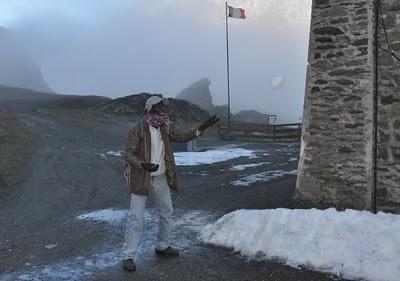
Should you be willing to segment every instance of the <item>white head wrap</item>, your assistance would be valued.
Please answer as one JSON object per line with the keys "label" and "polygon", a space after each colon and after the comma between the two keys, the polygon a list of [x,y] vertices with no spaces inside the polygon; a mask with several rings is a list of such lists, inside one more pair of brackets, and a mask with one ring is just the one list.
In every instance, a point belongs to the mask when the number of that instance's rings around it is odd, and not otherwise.
{"label": "white head wrap", "polygon": [[160,96],[153,96],[148,99],[147,100],[145,106],[145,110],[146,112],[150,112],[152,108],[152,106],[159,103],[165,99],[158,97]]}

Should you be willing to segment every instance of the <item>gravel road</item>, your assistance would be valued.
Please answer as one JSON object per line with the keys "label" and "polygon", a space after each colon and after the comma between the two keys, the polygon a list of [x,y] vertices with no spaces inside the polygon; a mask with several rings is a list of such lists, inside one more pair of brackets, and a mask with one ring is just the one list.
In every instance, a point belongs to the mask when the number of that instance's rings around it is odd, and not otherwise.
{"label": "gravel road", "polygon": [[[138,272],[126,273],[121,269],[119,250],[122,245],[125,227],[125,212],[129,205],[129,196],[121,175],[121,158],[107,153],[124,149],[129,123],[125,118],[99,121],[61,118],[42,113],[19,116],[37,133],[38,146],[32,161],[27,165],[28,175],[24,182],[0,198],[0,280],[179,280],[288,280],[306,281],[343,280],[337,277],[306,269],[289,267],[278,261],[250,261],[231,250],[212,247],[202,243],[199,234],[205,225],[213,222],[223,215],[237,209],[296,208],[293,198],[296,175],[281,175],[266,181],[253,182],[246,186],[235,186],[233,182],[251,175],[277,170],[292,171],[297,169],[298,144],[290,144],[223,142],[211,139],[199,139],[198,148],[204,150],[220,147],[237,147],[254,151],[253,157],[242,157],[211,165],[179,166],[178,171],[182,193],[172,195],[175,210],[172,236],[175,245],[181,249],[181,256],[176,259],[161,259],[154,256],[154,241],[158,220],[151,201],[148,205],[145,234],[137,262]],[[106,210],[116,217],[112,220],[99,220],[78,219],[79,215]],[[231,169],[235,164],[270,163],[238,170]],[[175,146],[179,151],[183,146]]]}

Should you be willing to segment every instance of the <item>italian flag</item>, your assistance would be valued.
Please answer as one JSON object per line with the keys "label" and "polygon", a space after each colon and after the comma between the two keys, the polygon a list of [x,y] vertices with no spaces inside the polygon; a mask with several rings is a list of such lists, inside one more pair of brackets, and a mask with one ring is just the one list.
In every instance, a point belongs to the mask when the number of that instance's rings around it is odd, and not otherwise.
{"label": "italian flag", "polygon": [[246,18],[245,14],[245,10],[241,8],[235,8],[228,5],[228,17],[244,19]]}

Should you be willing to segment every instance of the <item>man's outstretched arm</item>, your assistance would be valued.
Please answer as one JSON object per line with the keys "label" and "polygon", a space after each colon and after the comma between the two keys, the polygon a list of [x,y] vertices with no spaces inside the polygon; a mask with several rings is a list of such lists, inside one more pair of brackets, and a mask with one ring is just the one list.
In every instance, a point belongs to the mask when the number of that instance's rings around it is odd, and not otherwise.
{"label": "man's outstretched arm", "polygon": [[179,142],[188,142],[194,139],[199,136],[209,127],[215,124],[221,120],[216,117],[217,116],[212,116],[197,127],[188,131],[181,131],[177,129],[173,122],[170,126],[170,138],[172,141]]}
{"label": "man's outstretched arm", "polygon": [[170,128],[169,137],[171,141],[176,142],[188,142],[194,139],[198,136],[200,135],[197,128],[194,128],[189,130],[183,131],[177,128],[175,124],[173,122],[171,125],[170,123]]}

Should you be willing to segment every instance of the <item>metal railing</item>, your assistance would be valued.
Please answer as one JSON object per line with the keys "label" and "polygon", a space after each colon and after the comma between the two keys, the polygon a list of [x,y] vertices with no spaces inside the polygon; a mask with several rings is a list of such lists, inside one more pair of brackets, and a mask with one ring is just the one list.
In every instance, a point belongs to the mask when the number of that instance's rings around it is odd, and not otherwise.
{"label": "metal railing", "polygon": [[229,136],[229,138],[233,139],[252,140],[269,140],[276,141],[280,140],[301,141],[301,133],[302,123],[273,124],[273,125],[260,124],[246,123],[232,123],[229,132],[228,130],[228,126],[223,124],[219,124],[217,128],[217,134],[220,139],[224,139]]}

